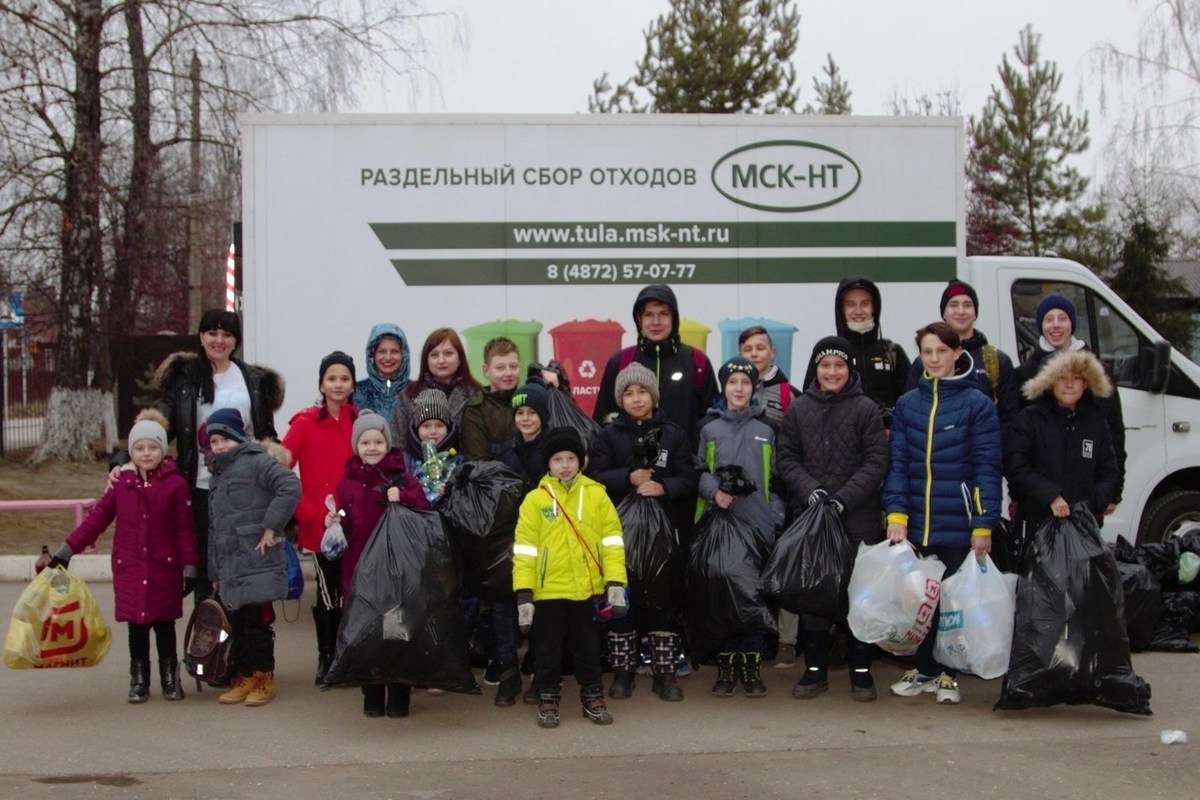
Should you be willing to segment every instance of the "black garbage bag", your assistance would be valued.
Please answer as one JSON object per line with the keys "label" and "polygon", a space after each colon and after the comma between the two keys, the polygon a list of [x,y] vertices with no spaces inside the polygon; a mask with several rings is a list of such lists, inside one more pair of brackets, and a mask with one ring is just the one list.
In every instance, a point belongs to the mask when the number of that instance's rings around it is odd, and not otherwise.
{"label": "black garbage bag", "polygon": [[1191,642],[1190,634],[1200,623],[1200,593],[1188,591],[1163,593],[1162,613],[1147,650],[1183,653],[1193,653],[1200,652],[1200,648]]}
{"label": "black garbage bag", "polygon": [[1150,686],[1132,671],[1129,640],[1125,631],[1122,584],[1114,556],[1103,545],[1095,518],[1083,503],[1074,505],[1069,519],[1049,518],[1030,538],[1017,588],[1015,629],[1010,664],[995,709],[1018,709],[1059,704],[1095,704],[1128,713],[1150,715]]}
{"label": "black garbage bag", "polygon": [[1175,538],[1161,542],[1142,544],[1132,549],[1131,554],[1133,562],[1146,566],[1159,583],[1164,592],[1172,590],[1178,587],[1178,576],[1180,553],[1180,540]]}
{"label": "black garbage bag", "polygon": [[574,429],[580,436],[589,450],[593,441],[601,426],[584,413],[570,394],[568,389],[547,387],[548,407],[550,418],[548,428],[567,427]]}
{"label": "black garbage bag", "polygon": [[838,513],[829,503],[817,502],[808,507],[777,539],[762,573],[761,584],[764,594],[781,607],[794,613],[803,613],[836,621],[845,620],[848,603],[847,588],[854,561],[854,549],[846,536]]}
{"label": "black garbage bag", "polygon": [[522,478],[499,461],[479,461],[460,466],[449,479],[445,494],[438,505],[438,512],[446,523],[446,528],[462,559],[464,587],[489,601],[510,601],[514,596],[512,586],[512,559],[515,530],[520,506],[526,495],[526,487]]}
{"label": "black garbage bag", "polygon": [[753,526],[731,512],[714,506],[704,513],[694,529],[694,537],[688,552],[683,599],[684,628],[692,660],[698,663],[715,657],[724,641],[732,637],[752,633],[777,634],[776,625],[759,587],[761,570],[769,556],[770,542]]}
{"label": "black garbage bag", "polygon": [[989,554],[996,568],[1005,573],[1014,573],[1018,571],[1020,555],[1020,538],[1012,521],[1002,517],[999,523],[992,533],[991,540],[992,547]]}
{"label": "black garbage bag", "polygon": [[625,554],[625,565],[632,602],[637,606],[652,609],[672,611],[677,603],[681,581],[681,560],[678,556],[678,534],[661,503],[654,499],[630,492],[618,505],[616,510],[621,523]]}
{"label": "black garbage bag", "polygon": [[1139,564],[1118,561],[1117,565],[1122,581],[1124,600],[1126,627],[1131,649],[1136,652],[1148,649],[1158,627],[1162,610],[1162,593],[1159,584],[1147,568]]}
{"label": "black garbage bag", "polygon": [[743,467],[737,464],[718,466],[713,470],[713,474],[717,478],[719,490],[736,497],[742,497],[750,495],[757,491],[756,482],[751,478]]}
{"label": "black garbage bag", "polygon": [[468,637],[459,595],[457,570],[449,539],[437,513],[416,511],[390,502],[366,545],[358,563],[338,634],[336,656],[325,677],[325,685],[346,683],[356,685],[402,683],[466,693],[479,693],[469,664]]}

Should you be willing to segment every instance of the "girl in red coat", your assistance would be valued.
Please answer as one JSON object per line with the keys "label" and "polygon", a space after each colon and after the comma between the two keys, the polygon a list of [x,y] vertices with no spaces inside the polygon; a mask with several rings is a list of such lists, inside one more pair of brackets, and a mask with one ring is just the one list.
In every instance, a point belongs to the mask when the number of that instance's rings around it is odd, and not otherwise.
{"label": "girl in red coat", "polygon": [[319,686],[333,658],[342,604],[342,592],[339,564],[321,553],[327,510],[325,498],[333,494],[347,459],[352,458],[351,431],[358,412],[351,402],[355,388],[355,366],[352,358],[343,352],[335,351],[321,359],[318,376],[321,402],[296,413],[281,444],[290,452],[290,466],[299,466],[302,496],[295,513],[299,546],[302,550],[315,554],[317,594],[313,613],[318,650],[318,664],[315,681]]}
{"label": "girl in red coat", "polygon": [[[400,449],[391,447],[391,434],[388,422],[383,416],[365,410],[353,425],[352,444],[356,454],[346,462],[344,474],[337,486],[336,496],[339,512],[328,514],[325,521],[327,527],[342,517],[341,522],[348,546],[341,560],[341,581],[347,597],[352,593],[354,572],[360,557],[384,510],[385,502],[399,502],[411,508],[429,511],[431,507],[421,487],[413,476],[405,470],[405,457]],[[363,686],[364,716],[379,717],[385,713],[390,717],[405,717],[408,713],[411,687],[407,683]]]}
{"label": "girl in red coat", "polygon": [[132,462],[125,465],[84,521],[68,536],[51,561],[50,566],[67,565],[74,554],[91,545],[116,520],[111,557],[116,621],[127,622],[131,663],[128,702],[141,703],[148,699],[150,678],[150,631],[155,633],[163,698],[170,700],[183,700],[176,646],[175,621],[182,616],[182,599],[195,588],[197,555],[190,500],[190,488],[173,459],[166,457],[167,439],[164,417],[156,411],[143,411],[127,437]]}

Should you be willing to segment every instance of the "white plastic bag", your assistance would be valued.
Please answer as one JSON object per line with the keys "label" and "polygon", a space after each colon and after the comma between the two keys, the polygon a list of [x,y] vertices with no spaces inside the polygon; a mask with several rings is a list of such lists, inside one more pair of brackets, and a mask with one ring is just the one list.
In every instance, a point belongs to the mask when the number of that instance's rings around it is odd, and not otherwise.
{"label": "white plastic bag", "polygon": [[1002,574],[987,555],[982,561],[968,554],[960,569],[942,582],[939,623],[934,656],[940,664],[987,679],[999,678],[1007,671],[1012,643],[1015,613],[1016,574]]}
{"label": "white plastic bag", "polygon": [[894,655],[912,655],[929,632],[934,611],[937,607],[941,577],[946,567],[936,558],[919,559],[909,544],[892,545],[885,541],[875,545],[860,545],[848,587],[849,603],[848,623],[853,634],[861,641],[876,644]]}
{"label": "white plastic bag", "polygon": [[[339,520],[335,522],[327,528],[321,542],[321,551],[328,559],[338,559],[344,554],[347,548],[347,541]],[[333,495],[326,495],[325,504],[329,512],[344,515],[344,512],[338,511]]]}

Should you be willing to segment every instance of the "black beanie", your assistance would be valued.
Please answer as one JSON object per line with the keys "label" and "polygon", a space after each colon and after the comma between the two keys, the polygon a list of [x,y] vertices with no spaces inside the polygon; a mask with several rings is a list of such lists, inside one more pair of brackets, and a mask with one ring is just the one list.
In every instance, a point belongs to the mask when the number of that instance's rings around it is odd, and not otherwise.
{"label": "black beanie", "polygon": [[948,282],[947,288],[943,291],[940,302],[940,316],[944,319],[946,307],[950,299],[956,296],[963,295],[969,296],[972,301],[975,308],[976,316],[979,312],[979,303],[977,293],[971,285],[957,279],[953,279]]}
{"label": "black beanie", "polygon": [[351,356],[342,351],[333,351],[324,357],[320,362],[318,380],[318,387],[320,386],[328,369],[334,365],[343,365],[349,370],[352,383],[356,381],[355,366],[353,359]]}
{"label": "black beanie", "polygon": [[550,460],[554,454],[564,451],[569,451],[576,454],[582,467],[585,459],[586,449],[583,440],[575,429],[567,427],[556,427],[546,433],[541,450],[544,462],[548,470]]}
{"label": "black beanie", "polygon": [[827,336],[818,341],[814,347],[810,359],[810,363],[814,369],[823,357],[830,355],[836,355],[840,357],[851,367],[855,365],[854,349],[846,339],[836,336]]}

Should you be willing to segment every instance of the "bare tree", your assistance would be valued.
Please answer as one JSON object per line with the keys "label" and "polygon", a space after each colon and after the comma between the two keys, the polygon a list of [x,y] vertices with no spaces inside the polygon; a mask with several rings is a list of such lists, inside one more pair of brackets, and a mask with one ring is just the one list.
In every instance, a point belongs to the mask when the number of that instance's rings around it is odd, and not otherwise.
{"label": "bare tree", "polygon": [[[370,69],[429,80],[427,31],[436,26],[460,44],[463,30],[454,15],[424,13],[416,0],[175,0],[0,0],[0,237],[0,252],[24,253],[7,279],[41,282],[57,309],[59,355],[50,411],[36,458],[90,458],[96,420],[111,417],[111,380],[105,344],[110,336],[137,328],[138,313],[147,306],[140,291],[191,247],[211,247],[215,256],[226,242],[238,191],[236,114],[248,110],[333,111],[353,103],[360,76]],[[224,231],[222,245],[190,241],[178,248],[178,218],[187,218],[200,203],[212,219],[193,230]],[[199,188],[188,180],[188,153],[200,142],[207,178]],[[55,248],[36,247],[52,231],[59,241]],[[203,63],[198,80],[192,65]]]}

